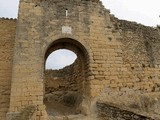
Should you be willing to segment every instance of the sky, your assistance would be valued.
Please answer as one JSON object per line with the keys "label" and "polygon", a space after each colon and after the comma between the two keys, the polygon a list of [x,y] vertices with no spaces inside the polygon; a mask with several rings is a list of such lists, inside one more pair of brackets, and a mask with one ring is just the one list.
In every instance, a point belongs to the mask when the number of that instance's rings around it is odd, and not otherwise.
{"label": "sky", "polygon": [[64,67],[65,66],[67,66],[73,63],[74,63],[75,59],[76,61],[77,55],[75,53],[69,50],[63,49],[59,49],[61,50],[56,50],[56,51],[51,53],[47,59],[45,68],[50,69],[60,69]]}
{"label": "sky", "polygon": [[125,19],[131,21],[135,21],[142,24],[149,26],[153,26],[160,25],[160,0],[102,0],[103,3],[107,9],[110,9],[111,13],[112,14],[113,14],[120,19]]}
{"label": "sky", "polygon": [[[105,7],[105,8],[110,9],[111,14],[114,14],[116,18],[132,21],[143,24],[147,26],[155,26],[160,25],[160,0],[101,0]],[[61,50],[60,50],[58,51],[57,51],[48,57],[46,66],[48,67],[46,68],[52,68],[57,69],[61,68],[66,65],[72,64],[76,58],[76,56],[73,52]],[[11,18],[17,18],[19,2],[19,0],[0,0],[0,17]]]}
{"label": "sky", "polygon": [[[111,14],[113,14],[117,17],[121,19],[127,19],[125,20],[135,21],[142,24],[149,26],[155,26],[158,24],[160,24],[160,16],[159,18],[160,13],[160,9],[159,4],[160,6],[160,0],[101,0],[106,8],[111,10]],[[17,17],[19,0],[0,0],[0,17],[16,18]]]}

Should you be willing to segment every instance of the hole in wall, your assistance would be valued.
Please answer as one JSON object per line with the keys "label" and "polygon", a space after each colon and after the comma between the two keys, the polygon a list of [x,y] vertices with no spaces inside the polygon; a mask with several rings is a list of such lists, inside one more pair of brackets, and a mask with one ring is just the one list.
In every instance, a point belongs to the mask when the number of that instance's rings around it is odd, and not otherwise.
{"label": "hole in wall", "polygon": [[110,37],[108,37],[109,41],[112,41],[112,38]]}
{"label": "hole in wall", "polygon": [[142,67],[145,68],[146,67],[145,64],[142,64]]}
{"label": "hole in wall", "polygon": [[68,15],[68,8],[65,9],[66,14],[66,18]]}

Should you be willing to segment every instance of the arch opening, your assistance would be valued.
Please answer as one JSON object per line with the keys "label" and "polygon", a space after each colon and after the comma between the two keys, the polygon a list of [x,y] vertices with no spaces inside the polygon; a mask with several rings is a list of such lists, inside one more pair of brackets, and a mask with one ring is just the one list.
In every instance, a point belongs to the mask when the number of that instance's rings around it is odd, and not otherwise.
{"label": "arch opening", "polygon": [[[89,93],[90,92],[86,90],[86,88],[88,84],[87,78],[88,66],[88,58],[87,53],[84,47],[78,42],[72,39],[64,38],[66,39],[60,39],[53,42],[49,47],[45,55],[45,63],[46,63],[51,54],[56,51],[61,51],[63,55],[64,53],[64,49],[68,51],[72,51],[72,55],[75,54],[75,56],[74,56],[76,59],[73,64],[67,66],[63,68],[57,70],[53,69],[45,69],[44,76],[45,91],[44,94],[44,104],[46,105],[46,109],[49,116],[58,116],[65,115],[67,116],[76,114],[83,114],[82,102],[85,95]],[[44,68],[48,68],[47,66]]]}

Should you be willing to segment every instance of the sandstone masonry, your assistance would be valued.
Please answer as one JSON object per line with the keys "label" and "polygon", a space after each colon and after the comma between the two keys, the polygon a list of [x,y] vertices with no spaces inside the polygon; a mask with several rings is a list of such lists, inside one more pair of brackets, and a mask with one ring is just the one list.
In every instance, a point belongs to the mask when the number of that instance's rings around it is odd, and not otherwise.
{"label": "sandstone masonry", "polygon": [[[80,114],[76,120],[80,119],[85,120],[113,119],[111,109],[115,111],[120,120],[129,119],[121,114],[121,112],[125,112],[125,114],[133,114],[132,118],[137,120],[141,117],[148,119],[160,120],[160,100],[159,96],[160,88],[160,28],[158,27],[153,28],[132,22],[117,19],[105,8],[99,0],[20,0],[20,5],[18,19],[14,20],[1,18],[0,21],[0,83],[0,120],[48,120],[48,114],[44,103],[45,95],[45,86],[48,91],[50,86],[54,92],[57,88],[55,85],[60,83],[53,83],[56,75],[61,75],[63,75],[63,71],[67,71],[67,77],[61,79],[61,81],[67,80],[60,85],[64,85],[60,90],[76,91],[80,94],[82,99],[79,104],[82,117]],[[57,74],[49,73],[51,76],[48,81],[54,85],[52,86],[47,85],[44,67],[46,60],[50,53],[59,49],[67,49],[76,53],[78,57],[78,61],[75,64],[57,72]],[[121,110],[119,109],[125,106],[125,110]]]}

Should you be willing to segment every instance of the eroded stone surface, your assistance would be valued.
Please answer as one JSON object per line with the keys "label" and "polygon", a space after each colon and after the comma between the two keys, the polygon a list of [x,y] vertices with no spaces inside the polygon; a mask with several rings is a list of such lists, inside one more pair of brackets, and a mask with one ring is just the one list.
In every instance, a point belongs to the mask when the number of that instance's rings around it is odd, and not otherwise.
{"label": "eroded stone surface", "polygon": [[[80,60],[82,67],[81,74],[75,73],[83,77],[83,84],[80,88],[76,89],[81,91],[83,98],[82,105],[85,112],[88,120],[91,118],[92,114],[96,113],[92,108],[100,96],[105,99],[109,96],[115,95],[115,97],[119,98],[119,96],[131,94],[139,98],[141,95],[137,96],[134,94],[149,94],[158,95],[160,91],[160,57],[159,50],[160,32],[159,27],[156,28],[148,27],[132,22],[119,20],[112,15],[110,15],[108,10],[105,9],[101,2],[96,2],[76,0],[77,1],[65,0],[20,0],[19,18],[16,20],[0,19],[0,27],[1,25],[0,33],[1,37],[0,42],[0,108],[0,119],[5,120],[7,112],[10,113],[20,113],[26,108],[33,105],[37,107],[36,111],[32,117],[33,120],[46,120],[47,118],[46,111],[44,105],[44,64],[48,55],[55,50],[60,49],[69,49],[76,53]],[[68,32],[62,33],[62,26],[69,26],[72,30],[72,34],[68,34]],[[152,110],[152,106],[148,106],[148,111]],[[158,105],[155,110],[160,110]],[[69,11],[66,17],[66,9]],[[68,89],[73,89],[73,87],[68,87]],[[75,86],[79,86],[76,82]]]}

